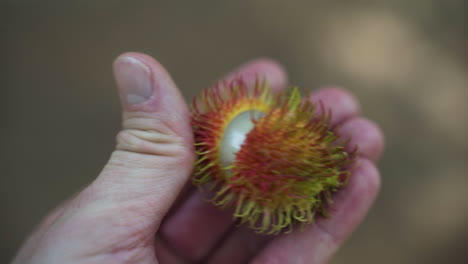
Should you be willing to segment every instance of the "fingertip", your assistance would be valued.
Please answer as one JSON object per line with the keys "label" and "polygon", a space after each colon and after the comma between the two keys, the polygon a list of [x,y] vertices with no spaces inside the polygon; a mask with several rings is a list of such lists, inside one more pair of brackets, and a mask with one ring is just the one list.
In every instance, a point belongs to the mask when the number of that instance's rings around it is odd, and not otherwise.
{"label": "fingertip", "polygon": [[364,157],[373,161],[377,161],[382,154],[384,147],[384,136],[382,131],[378,125],[374,122],[368,119],[361,117],[355,117],[344,122],[338,129],[342,137],[351,139],[347,147],[349,151],[357,147],[359,156]]}
{"label": "fingertip", "polygon": [[164,70],[163,66],[155,59],[152,57],[146,54],[138,52],[128,51],[130,52],[125,52],[116,57],[114,61],[114,66],[119,60],[127,58],[132,58],[137,60],[141,62],[150,68],[161,68]]}
{"label": "fingertip", "polygon": [[328,87],[322,88],[314,92],[310,96],[310,100],[314,103],[320,102],[324,105],[325,109],[330,109],[332,113],[331,119],[331,123],[335,125],[340,123],[347,119],[357,116],[360,112],[360,106],[358,101],[356,97],[349,92],[341,88],[334,86],[330,86]]}
{"label": "fingertip", "polygon": [[259,58],[252,61],[248,64],[248,68],[253,72],[264,73],[268,77],[270,81],[278,86],[286,86],[287,82],[287,72],[283,65],[277,61],[273,59],[269,58]]}
{"label": "fingertip", "polygon": [[173,81],[171,76],[164,66],[157,60],[151,56],[143,53],[136,52],[130,51],[132,52],[127,52],[123,53],[117,57],[114,61],[113,65],[115,71],[115,67],[123,60],[130,60],[137,61],[146,67],[150,71],[151,75],[150,77],[152,82],[158,86],[174,88],[177,87]]}
{"label": "fingertip", "polygon": [[381,184],[381,180],[380,173],[375,164],[370,160],[366,158],[357,158],[356,162],[355,160],[356,166],[352,171],[352,175],[360,175],[356,177],[361,177],[360,181],[363,183],[364,187],[362,191],[367,194],[368,197],[375,198],[377,194],[380,189]]}
{"label": "fingertip", "polygon": [[227,76],[224,80],[228,81],[228,82],[236,78],[242,78],[248,85],[252,85],[256,82],[258,78],[265,78],[271,86],[271,89],[275,92],[277,92],[284,88],[287,84],[287,73],[283,66],[278,62],[272,59],[268,58],[259,58],[248,62],[239,67],[238,69],[227,75]]}
{"label": "fingertip", "polygon": [[117,86],[119,91],[119,95],[123,106],[126,111],[131,112],[141,111],[146,112],[154,112],[158,109],[156,102],[160,102],[164,103],[167,98],[170,102],[176,99],[177,103],[183,102],[182,98],[172,79],[169,74],[161,64],[149,55],[135,52],[126,52],[117,57],[114,61],[113,65],[113,69]]}

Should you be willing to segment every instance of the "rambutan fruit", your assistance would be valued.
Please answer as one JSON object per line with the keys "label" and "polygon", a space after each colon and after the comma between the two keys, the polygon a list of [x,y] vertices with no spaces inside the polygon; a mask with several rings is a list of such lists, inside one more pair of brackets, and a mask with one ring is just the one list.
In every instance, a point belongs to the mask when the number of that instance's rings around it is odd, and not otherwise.
{"label": "rambutan fruit", "polygon": [[350,174],[349,166],[356,152],[345,152],[346,140],[342,139],[330,123],[331,110],[326,112],[322,104],[304,100],[296,87],[289,88],[282,92],[274,94],[265,80],[257,80],[252,88],[248,86],[239,78],[227,83],[219,83],[203,92],[200,97],[194,99],[192,106],[193,124],[197,157],[193,178],[193,182],[204,190],[206,186],[215,191],[213,199],[214,204],[223,208],[229,207],[234,208],[234,216],[241,224],[246,223],[257,232],[275,234],[291,231],[296,223],[308,224],[313,222],[317,214],[327,216],[326,207],[331,201],[331,194],[345,185]]}

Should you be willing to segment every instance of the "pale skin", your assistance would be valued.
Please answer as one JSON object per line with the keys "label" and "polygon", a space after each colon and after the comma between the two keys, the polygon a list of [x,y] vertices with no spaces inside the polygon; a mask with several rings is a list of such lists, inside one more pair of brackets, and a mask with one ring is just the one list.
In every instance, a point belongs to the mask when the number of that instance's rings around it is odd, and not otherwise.
{"label": "pale skin", "polygon": [[[343,136],[353,136],[348,148],[359,147],[359,152],[348,186],[334,195],[334,202],[329,208],[331,218],[318,217],[316,223],[286,235],[274,236],[259,235],[244,227],[238,227],[233,223],[230,211],[222,211],[203,200],[202,195],[190,185],[190,179],[194,161],[193,138],[188,107],[180,92],[163,66],[147,55],[132,52],[120,55],[114,63],[114,70],[123,110],[123,127],[117,138],[116,149],[98,177],[87,187],[53,210],[37,228],[20,249],[12,263],[48,263],[150,263],[173,264],[198,263],[253,263],[257,264],[290,263],[326,263],[364,218],[379,190],[380,176],[375,164],[383,149],[383,135],[375,123],[360,116],[359,105],[355,97],[340,88],[323,88],[312,93],[308,99],[316,102],[320,101],[333,112],[332,125],[338,125]],[[264,76],[270,83],[273,90],[278,91],[286,87],[287,77],[282,67],[275,62],[265,59],[258,59],[244,65],[224,78],[229,80],[239,75],[251,85],[256,76]]]}

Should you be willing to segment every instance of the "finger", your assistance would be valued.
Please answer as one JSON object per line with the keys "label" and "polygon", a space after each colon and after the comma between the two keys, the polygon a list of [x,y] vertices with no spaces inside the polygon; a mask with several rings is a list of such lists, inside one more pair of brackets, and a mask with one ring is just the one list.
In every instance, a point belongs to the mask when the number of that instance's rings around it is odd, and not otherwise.
{"label": "finger", "polygon": [[[183,203],[179,209],[168,217],[161,228],[161,234],[178,252],[188,258],[194,260],[198,260],[202,258],[215,246],[232,225],[232,212],[228,211],[222,211],[206,201],[202,194],[198,193],[194,193]],[[250,86],[255,83],[256,77],[263,76],[270,84],[272,88],[277,91],[285,87],[287,79],[286,74],[280,65],[272,61],[264,59],[259,59],[246,64],[224,78],[229,81],[240,77]]]}
{"label": "finger", "polygon": [[193,140],[188,109],[182,97],[168,74],[161,65],[148,56],[136,53],[128,53],[118,57],[114,64],[114,70],[123,110],[123,129],[118,135],[116,148],[109,161],[95,181],[81,192],[65,206],[48,230],[39,246],[42,252],[48,252],[47,247],[53,247],[58,254],[54,258],[59,262],[68,263],[70,258],[77,259],[98,259],[102,262],[112,259],[135,263],[149,263],[154,261],[154,251],[153,247],[154,234],[161,220],[188,178],[192,169],[193,157]]}
{"label": "finger", "polygon": [[[359,104],[357,100],[353,95],[346,91],[339,88],[331,87],[329,88],[323,88],[319,90],[312,93],[309,99],[314,103],[322,103],[325,110],[331,110],[331,124],[336,125],[340,123],[349,118],[356,116],[360,113],[360,109]],[[317,108],[318,113],[320,113],[322,109]]]}
{"label": "finger", "polygon": [[281,236],[269,243],[252,262],[257,264],[264,263],[325,263],[362,220],[369,209],[377,194],[380,184],[380,177],[378,171],[372,162],[364,158],[358,158],[356,166],[350,178],[348,186],[344,189],[338,192],[329,210],[331,217],[326,219],[322,218],[317,220],[316,223],[308,226],[303,231],[299,230],[292,231],[293,233]]}
{"label": "finger", "polygon": [[342,137],[351,139],[346,149],[350,151],[353,149],[358,148],[358,155],[369,159],[373,161],[378,160],[381,155],[383,151],[384,143],[384,139],[383,134],[378,126],[374,122],[362,117],[354,117],[344,122],[338,129]]}
{"label": "finger", "polygon": [[170,76],[160,64],[147,55],[136,53],[127,53],[118,57],[114,63],[114,72],[123,109],[123,128],[117,137],[117,146],[108,163],[97,179],[90,186],[81,193],[74,207],[84,207],[94,211],[106,212],[101,222],[108,220],[105,216],[119,212],[119,224],[129,224],[133,223],[140,228],[151,228],[155,230],[189,177],[192,169],[193,157],[193,139],[188,108]]}

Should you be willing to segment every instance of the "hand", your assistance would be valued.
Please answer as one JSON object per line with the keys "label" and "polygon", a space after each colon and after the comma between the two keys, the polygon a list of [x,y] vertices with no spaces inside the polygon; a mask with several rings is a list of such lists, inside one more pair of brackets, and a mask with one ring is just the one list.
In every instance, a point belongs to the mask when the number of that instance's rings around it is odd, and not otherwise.
{"label": "hand", "polygon": [[[374,163],[382,151],[383,137],[379,129],[374,123],[359,116],[359,108],[355,99],[345,91],[334,88],[322,89],[312,94],[310,99],[314,101],[320,100],[333,111],[332,124],[339,124],[343,135],[353,135],[350,147],[358,146],[360,150],[356,165],[347,187],[334,196],[334,203],[329,210],[333,216],[327,219],[318,218],[315,224],[307,226],[303,231],[297,230],[290,234],[275,237],[256,234],[243,227],[233,227],[231,212],[222,211],[205,202],[199,193],[192,188],[189,180],[194,159],[193,140],[189,111],[180,93],[169,75],[160,64],[148,56],[136,53],[128,53],[120,56],[113,65],[123,107],[123,128],[117,137],[117,146],[109,161],[100,174],[90,185],[54,210],[40,225],[20,250],[13,263],[192,263],[244,263],[251,259],[253,263],[324,263],[337,249],[364,217],[379,189],[380,177]],[[275,63],[267,60],[258,60],[245,65],[226,78],[241,75],[247,83],[252,83],[257,75],[265,77],[276,91],[286,86],[286,76],[281,67]]]}

